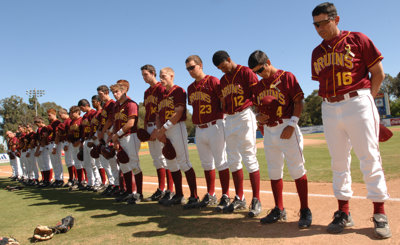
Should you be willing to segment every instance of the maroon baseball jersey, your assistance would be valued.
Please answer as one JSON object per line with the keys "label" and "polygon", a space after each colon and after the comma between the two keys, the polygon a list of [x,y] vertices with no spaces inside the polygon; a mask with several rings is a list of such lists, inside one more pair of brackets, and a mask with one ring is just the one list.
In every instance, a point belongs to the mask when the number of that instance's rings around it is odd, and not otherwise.
{"label": "maroon baseball jersey", "polygon": [[114,107],[116,103],[114,100],[111,99],[105,103],[103,107],[103,109],[101,113],[102,118],[101,120],[101,124],[103,127],[106,123],[106,122],[108,119],[113,120],[114,114]]}
{"label": "maroon baseball jersey", "polygon": [[60,124],[61,122],[57,119],[52,122],[47,127],[49,131],[48,140],[48,142],[54,142],[55,140],[57,129],[57,128]]}
{"label": "maroon baseball jersey", "polygon": [[156,119],[157,110],[159,95],[164,93],[165,87],[162,86],[160,82],[157,83],[157,84],[152,87],[150,87],[145,91],[144,96],[145,116],[145,120],[143,120],[147,123],[152,122],[154,123]]}
{"label": "maroon baseball jersey", "polygon": [[159,117],[161,124],[164,124],[166,121],[170,119],[175,112],[175,108],[179,106],[183,106],[184,107],[184,111],[182,116],[179,120],[178,122],[185,121],[186,121],[186,93],[184,89],[176,85],[174,85],[171,89],[167,91],[166,88],[163,93],[159,95],[159,100],[158,109]]}
{"label": "maroon baseball jersey", "polygon": [[345,94],[352,91],[364,88],[371,88],[368,69],[383,59],[379,51],[368,37],[361,33],[357,32],[341,31],[340,35],[329,41],[323,40],[321,44],[313,50],[312,57],[312,79],[320,82],[319,95],[325,98]]}
{"label": "maroon baseball jersey", "polygon": [[67,138],[68,138],[70,142],[74,143],[78,141],[82,138],[82,134],[83,132],[81,124],[82,122],[82,117],[78,117],[80,118],[71,121],[68,130]]}
{"label": "maroon baseball jersey", "polygon": [[193,106],[193,111],[192,120],[194,124],[202,124],[206,123],[223,118],[223,114],[221,106],[221,102],[217,91],[221,90],[220,89],[220,82],[218,78],[212,76],[206,75],[202,80],[197,82],[195,81],[189,85],[188,90],[188,104]]}
{"label": "maroon baseball jersey", "polygon": [[67,140],[67,136],[69,128],[70,125],[72,120],[69,118],[68,118],[63,121],[63,122],[58,125],[57,129],[57,133],[59,137],[59,141],[62,142]]}
{"label": "maroon baseball jersey", "polygon": [[50,132],[49,125],[48,126],[44,126],[39,128],[38,129],[37,133],[38,139],[39,142],[42,147],[47,145],[49,143],[48,138]]}
{"label": "maroon baseball jersey", "polygon": [[91,136],[92,136],[100,129],[101,131],[101,126],[102,117],[101,112],[102,114],[102,109],[96,111],[96,113],[90,122],[91,126]]}
{"label": "maroon baseball jersey", "polygon": [[19,141],[18,136],[17,138],[16,136],[12,138],[9,142],[9,148],[7,149],[12,149],[10,150],[14,152],[18,150]]}
{"label": "maroon baseball jersey", "polygon": [[277,120],[282,119],[286,119],[290,118],[293,114],[294,110],[294,100],[299,97],[303,98],[304,94],[296,78],[292,73],[282,70],[278,70],[277,72],[267,79],[263,79],[255,86],[253,91],[255,96],[255,103],[257,106],[261,104],[260,101],[266,96],[273,96],[278,100],[279,104],[277,111],[271,113],[276,113]]}
{"label": "maroon baseball jersey", "polygon": [[114,111],[114,124],[113,128],[114,132],[117,132],[127,123],[128,119],[133,118],[135,119],[134,125],[127,131],[123,134],[125,135],[127,134],[136,133],[137,129],[138,117],[138,107],[137,103],[132,100],[128,97],[127,98],[121,105],[119,102],[115,102]]}
{"label": "maroon baseball jersey", "polygon": [[237,65],[236,69],[230,73],[223,76],[220,81],[220,88],[219,97],[222,97],[225,103],[224,113],[231,114],[242,111],[252,105],[253,96],[252,95],[251,87],[255,86],[258,82],[257,75],[249,68],[241,65]]}
{"label": "maroon baseball jersey", "polygon": [[18,144],[17,149],[24,152],[26,151],[26,146],[25,142],[26,144],[25,139],[26,135],[25,133],[21,133],[18,137]]}
{"label": "maroon baseball jersey", "polygon": [[82,124],[81,122],[83,133],[82,138],[85,139],[89,138],[91,135],[91,127],[90,123],[93,118],[96,114],[96,110],[94,109],[92,109],[86,113],[82,116]]}

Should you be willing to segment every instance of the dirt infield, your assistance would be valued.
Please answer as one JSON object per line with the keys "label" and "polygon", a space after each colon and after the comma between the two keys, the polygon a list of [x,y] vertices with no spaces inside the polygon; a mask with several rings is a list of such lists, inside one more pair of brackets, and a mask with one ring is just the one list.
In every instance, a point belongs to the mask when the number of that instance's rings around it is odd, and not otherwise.
{"label": "dirt infield", "polygon": [[[331,183],[309,183],[309,191],[310,195],[309,200],[310,207],[313,213],[313,224],[311,228],[306,230],[298,230],[297,225],[299,203],[294,182],[284,182],[284,201],[288,219],[287,222],[271,225],[258,225],[259,229],[248,231],[252,233],[253,237],[260,237],[256,243],[272,242],[274,245],[274,238],[278,238],[278,244],[374,244],[400,244],[400,216],[396,214],[400,208],[400,179],[394,179],[387,182],[391,199],[386,202],[386,212],[389,218],[393,236],[391,239],[381,241],[375,240],[372,229],[373,224],[370,220],[372,213],[372,205],[370,201],[365,199],[366,189],[364,184],[353,183],[354,196],[350,203],[352,216],[355,223],[354,227],[345,230],[344,234],[336,235],[327,234],[325,230],[327,225],[331,220],[333,213],[337,208],[337,203],[332,194]],[[261,181],[261,200],[263,207],[263,213],[261,217],[265,216],[266,211],[274,206],[270,183],[267,181]],[[151,194],[157,187],[157,178],[145,176],[143,189],[145,193]],[[198,178],[198,190],[200,197],[206,193],[205,182],[204,178]],[[246,200],[251,201],[251,186],[249,181],[245,180],[244,187]],[[10,166],[0,166],[0,177],[10,176]],[[254,244],[254,240],[251,242],[238,235],[237,241],[246,244]],[[183,177],[184,191],[186,196],[189,195],[189,190]],[[217,179],[216,183],[217,189],[217,195],[220,195],[219,182]],[[233,215],[229,215],[225,217],[228,219],[237,217]],[[235,191],[231,189],[231,197]],[[231,182],[231,188],[233,188],[233,182]],[[207,243],[207,239],[203,240]]]}

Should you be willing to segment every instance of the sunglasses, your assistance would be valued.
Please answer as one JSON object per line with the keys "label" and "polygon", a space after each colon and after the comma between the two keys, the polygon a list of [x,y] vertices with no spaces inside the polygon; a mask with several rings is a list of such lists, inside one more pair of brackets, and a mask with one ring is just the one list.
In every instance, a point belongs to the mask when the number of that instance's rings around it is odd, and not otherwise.
{"label": "sunglasses", "polygon": [[328,19],[316,22],[313,22],[313,25],[318,28],[318,27],[323,26],[324,26],[330,22],[330,21],[334,19],[331,17],[328,18]]}
{"label": "sunglasses", "polygon": [[195,65],[191,66],[190,66],[186,68],[188,70],[186,71],[191,71],[197,66]]}
{"label": "sunglasses", "polygon": [[253,71],[257,74],[260,74],[261,73],[265,70],[264,66],[264,64],[261,68],[256,71]]}

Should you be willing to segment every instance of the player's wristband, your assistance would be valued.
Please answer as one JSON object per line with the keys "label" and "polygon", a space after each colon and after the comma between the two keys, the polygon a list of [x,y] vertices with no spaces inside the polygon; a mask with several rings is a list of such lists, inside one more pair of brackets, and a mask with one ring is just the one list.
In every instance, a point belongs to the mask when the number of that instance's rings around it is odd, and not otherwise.
{"label": "player's wristband", "polygon": [[295,116],[292,116],[289,120],[289,121],[288,125],[294,127],[298,124],[299,118]]}
{"label": "player's wristband", "polygon": [[169,119],[163,126],[166,130],[170,129],[173,125],[171,121]]}
{"label": "player's wristband", "polygon": [[122,127],[117,133],[117,134],[120,138],[124,133],[122,129]]}

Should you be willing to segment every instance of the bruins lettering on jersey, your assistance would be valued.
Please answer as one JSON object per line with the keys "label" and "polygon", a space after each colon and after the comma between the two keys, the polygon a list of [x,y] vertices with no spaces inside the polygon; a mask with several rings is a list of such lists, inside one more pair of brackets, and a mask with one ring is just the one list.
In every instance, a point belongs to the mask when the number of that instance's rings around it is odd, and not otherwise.
{"label": "bruins lettering on jersey", "polygon": [[321,57],[320,57],[313,63],[314,69],[317,75],[319,75],[320,71],[325,68],[334,65],[348,68],[349,69],[353,69],[354,66],[353,61],[353,56],[355,55],[349,55],[349,51],[346,51],[346,53],[339,53],[335,52],[327,53]]}
{"label": "bruins lettering on jersey", "polygon": [[225,97],[231,94],[244,94],[244,91],[242,87],[238,84],[230,84],[228,85],[222,89],[222,96]]}
{"label": "bruins lettering on jersey", "polygon": [[207,103],[211,103],[211,98],[209,94],[199,91],[195,91],[197,92],[192,93],[189,98],[191,104],[192,103],[195,101],[203,101]]}

